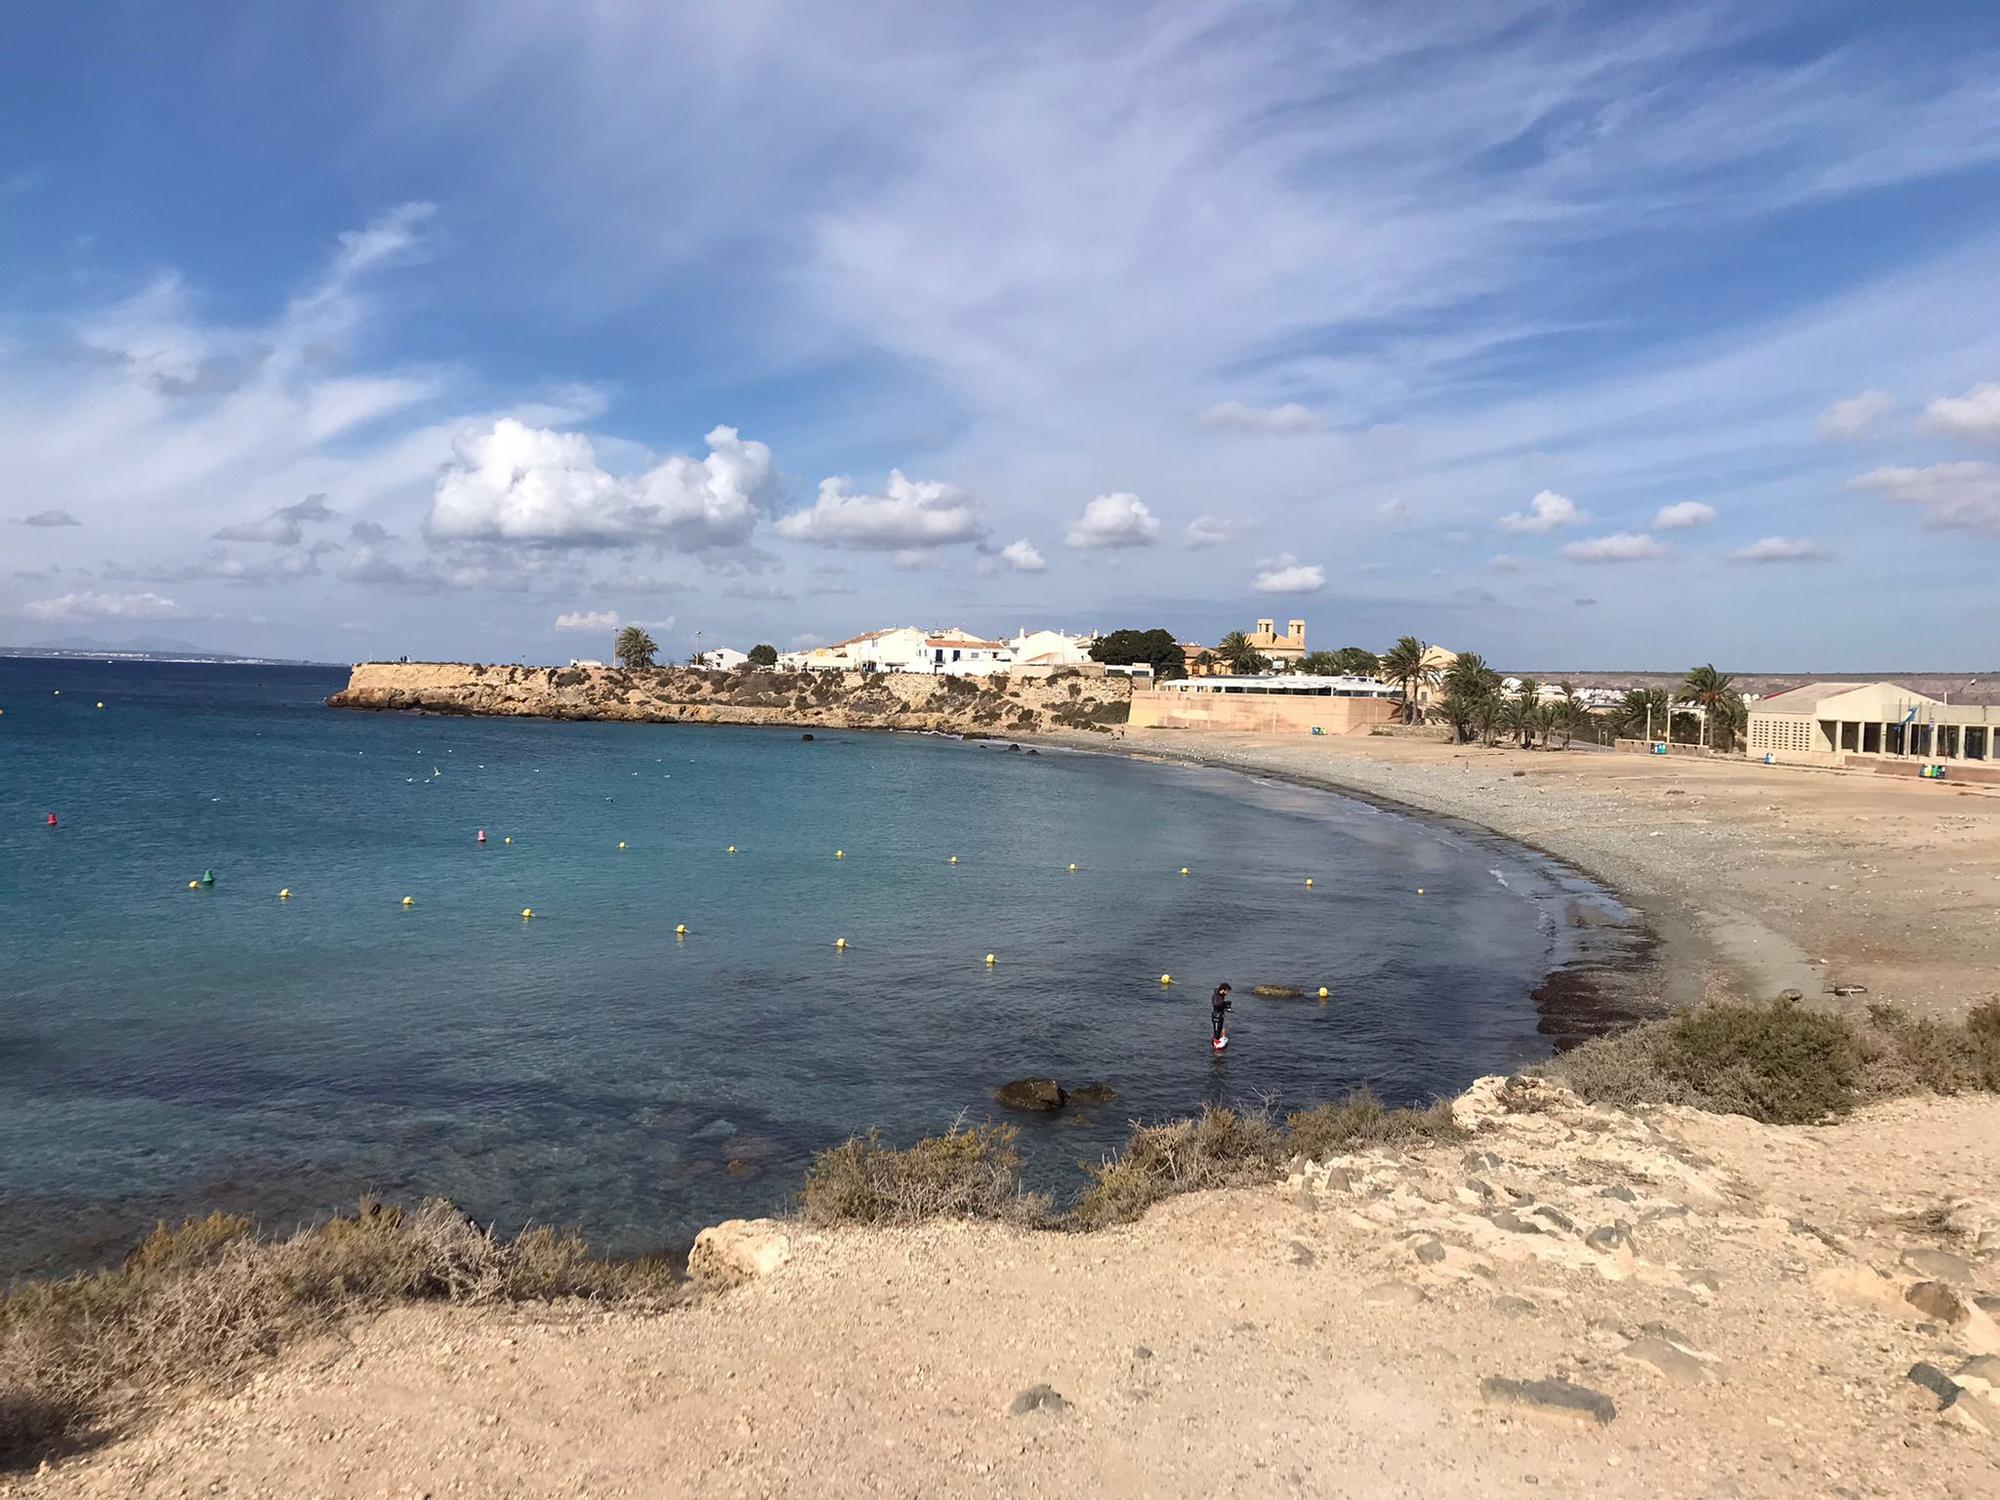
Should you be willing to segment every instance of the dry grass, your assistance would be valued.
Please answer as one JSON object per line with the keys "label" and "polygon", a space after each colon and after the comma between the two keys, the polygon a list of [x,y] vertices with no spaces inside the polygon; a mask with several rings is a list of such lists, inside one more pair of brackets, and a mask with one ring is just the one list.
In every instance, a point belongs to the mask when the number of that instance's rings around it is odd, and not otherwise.
{"label": "dry grass", "polygon": [[1151,1204],[1176,1194],[1235,1184],[1269,1175],[1285,1154],[1284,1136],[1266,1114],[1207,1107],[1198,1116],[1153,1126],[1136,1125],[1123,1151],[1089,1168],[1093,1183],[1068,1214],[1067,1223],[1075,1228],[1091,1229],[1138,1219]]}
{"label": "dry grass", "polygon": [[1292,1151],[1314,1159],[1368,1145],[1452,1144],[1466,1139],[1468,1133],[1454,1121],[1449,1105],[1441,1101],[1423,1109],[1389,1108],[1369,1090],[1361,1087],[1340,1100],[1287,1116],[1288,1145]]}
{"label": "dry grass", "polygon": [[503,1301],[573,1296],[664,1301],[674,1295],[674,1273],[661,1262],[610,1262],[592,1256],[581,1239],[546,1229],[532,1229],[512,1240],[499,1240],[441,1200],[430,1200],[411,1214],[365,1201],[356,1213],[281,1240],[259,1239],[248,1220],[219,1214],[156,1230],[115,1270],[27,1285],[0,1298],[0,1467],[46,1449],[84,1443],[193,1390],[229,1390],[287,1344],[355,1315],[407,1300]]}
{"label": "dry grass", "polygon": [[1672,1102],[1777,1124],[1809,1124],[1844,1115],[1862,1101],[1930,1091],[1947,1094],[1979,1089],[2000,1090],[2000,1003],[1979,1006],[1960,1024],[1913,1020],[1894,1006],[1871,1006],[1866,1021],[1806,1009],[1782,1000],[1770,1006],[1708,1005],[1680,1016],[1588,1042],[1546,1065],[1587,1100],[1623,1106]]}
{"label": "dry grass", "polygon": [[853,1138],[816,1156],[801,1194],[802,1213],[809,1223],[909,1224],[939,1217],[983,1218],[1032,1223],[1046,1212],[1039,1199],[1022,1193],[1017,1131],[1010,1125],[955,1126],[943,1136],[927,1138],[902,1151],[883,1145],[877,1132]]}

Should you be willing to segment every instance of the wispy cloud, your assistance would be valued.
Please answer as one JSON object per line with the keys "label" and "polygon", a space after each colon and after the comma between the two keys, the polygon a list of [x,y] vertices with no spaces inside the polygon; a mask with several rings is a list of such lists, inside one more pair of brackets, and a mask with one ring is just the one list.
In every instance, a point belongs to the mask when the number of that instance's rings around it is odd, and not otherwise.
{"label": "wispy cloud", "polygon": [[1934,529],[1965,530],[2000,533],[2000,465],[1985,462],[1963,461],[1919,467],[1879,467],[1855,478],[1849,487],[1870,491],[1891,502],[1920,509],[1926,526]]}
{"label": "wispy cloud", "polygon": [[1717,519],[1717,511],[1712,505],[1698,501],[1684,501],[1667,505],[1658,510],[1654,517],[1653,526],[1659,530],[1689,529],[1709,524]]}
{"label": "wispy cloud", "polygon": [[1266,408],[1253,407],[1236,400],[1228,400],[1211,405],[1199,415],[1200,426],[1213,430],[1235,430],[1271,434],[1295,434],[1313,431],[1317,426],[1317,420],[1308,408],[1298,403],[1286,403]]}
{"label": "wispy cloud", "polygon": [[1320,591],[1326,582],[1322,565],[1302,563],[1291,553],[1281,553],[1275,557],[1261,560],[1251,583],[1252,591],[1261,594],[1308,594]]}
{"label": "wispy cloud", "polygon": [[1881,418],[1895,408],[1894,399],[1885,392],[1872,390],[1833,402],[1821,415],[1818,424],[1819,433],[1828,440],[1851,441],[1866,436]]}
{"label": "wispy cloud", "polygon": [[54,508],[33,513],[20,517],[18,524],[39,528],[74,527],[81,526],[81,522],[66,509]]}
{"label": "wispy cloud", "polygon": [[1981,443],[2000,442],[2000,382],[1976,387],[1957,397],[1940,397],[1932,401],[1925,410],[1924,425],[1930,431]]}
{"label": "wispy cloud", "polygon": [[1635,562],[1657,559],[1666,555],[1668,549],[1657,539],[1646,534],[1625,532],[1570,543],[1560,548],[1559,555],[1568,560],[1590,564]]}
{"label": "wispy cloud", "polygon": [[1774,535],[1765,537],[1730,553],[1731,559],[1739,562],[1772,564],[1816,562],[1828,560],[1833,554],[1827,547],[1815,541]]}
{"label": "wispy cloud", "polygon": [[21,613],[30,619],[47,622],[90,620],[163,620],[186,618],[190,612],[173,599],[153,593],[118,594],[86,591],[32,601],[23,606]]}

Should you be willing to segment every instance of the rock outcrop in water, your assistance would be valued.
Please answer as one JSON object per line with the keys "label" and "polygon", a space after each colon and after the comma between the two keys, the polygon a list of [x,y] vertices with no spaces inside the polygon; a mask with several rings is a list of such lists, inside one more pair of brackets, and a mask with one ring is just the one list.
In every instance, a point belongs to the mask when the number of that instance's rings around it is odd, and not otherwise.
{"label": "rock outcrop in water", "polygon": [[352,668],[348,686],[328,699],[330,707],[557,719],[791,725],[831,728],[877,728],[1002,736],[1065,728],[1104,729],[1127,722],[1131,680],[1075,668],[1036,678],[972,678],[913,674],[692,669],[549,668],[447,663],[362,663]]}

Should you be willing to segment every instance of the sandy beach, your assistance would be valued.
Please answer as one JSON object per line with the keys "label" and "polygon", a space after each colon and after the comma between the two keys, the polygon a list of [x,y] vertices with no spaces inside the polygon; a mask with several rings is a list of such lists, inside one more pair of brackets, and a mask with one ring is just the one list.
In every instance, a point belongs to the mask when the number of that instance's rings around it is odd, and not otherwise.
{"label": "sandy beach", "polygon": [[[971,1224],[815,1232],[785,1221],[755,1227],[768,1274],[656,1316],[590,1309],[402,1309],[285,1356],[249,1389],[196,1402],[142,1433],[18,1483],[38,1496],[876,1494],[1340,1495],[1985,1496],[2000,1488],[2000,1103],[1994,1095],[1897,1099],[1825,1128],[1777,1128],[1673,1107],[1632,1114],[1586,1105],[1553,1084],[1514,1094],[1493,1081],[1458,1101],[1468,1144],[1297,1164],[1283,1181],[1171,1200],[1131,1226],[1078,1237]],[[1411,739],[1257,741],[1157,732],[1073,743],[1311,780],[1470,820],[1563,857],[1621,890],[1659,934],[1659,999],[1764,998],[1791,987],[1828,1006],[1888,1001],[1951,1016],[2000,989],[2000,805],[1992,792],[1864,776],[1607,754],[1471,750]]]}

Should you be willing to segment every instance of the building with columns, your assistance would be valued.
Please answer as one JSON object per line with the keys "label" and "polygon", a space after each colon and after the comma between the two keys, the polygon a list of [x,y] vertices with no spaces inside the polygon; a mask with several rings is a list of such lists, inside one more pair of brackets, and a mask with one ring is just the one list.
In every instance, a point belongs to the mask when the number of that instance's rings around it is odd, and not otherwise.
{"label": "building with columns", "polygon": [[1823,682],[1805,684],[1748,704],[1747,748],[1750,758],[1809,764],[1838,765],[1853,757],[1945,764],[1962,763],[1970,767],[2000,765],[2000,704],[1949,704],[1889,681],[1866,684]]}

